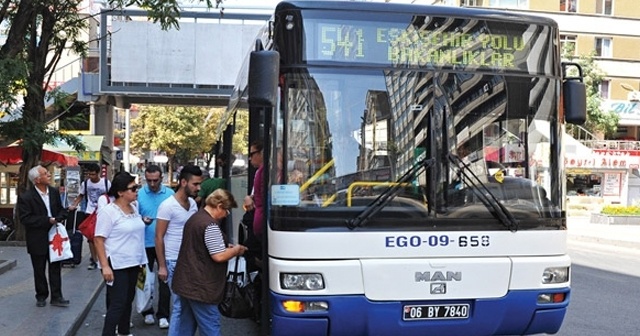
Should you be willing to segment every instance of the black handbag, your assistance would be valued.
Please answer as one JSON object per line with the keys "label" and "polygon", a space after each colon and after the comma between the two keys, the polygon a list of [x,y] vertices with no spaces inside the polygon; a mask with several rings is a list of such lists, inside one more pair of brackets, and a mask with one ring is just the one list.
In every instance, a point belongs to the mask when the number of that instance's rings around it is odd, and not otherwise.
{"label": "black handbag", "polygon": [[237,277],[244,276],[243,272],[247,270],[242,270],[238,273],[239,256],[236,256],[234,272],[229,272],[225,286],[223,299],[218,308],[221,314],[227,317],[241,319],[255,316],[254,309],[255,288],[248,275],[248,282],[244,284],[240,284]]}

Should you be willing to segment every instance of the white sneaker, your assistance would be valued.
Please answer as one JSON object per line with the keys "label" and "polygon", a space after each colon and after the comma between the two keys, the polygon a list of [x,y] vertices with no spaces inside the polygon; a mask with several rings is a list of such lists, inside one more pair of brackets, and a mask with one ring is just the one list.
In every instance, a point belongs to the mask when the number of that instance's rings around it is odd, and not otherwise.
{"label": "white sneaker", "polygon": [[155,320],[153,315],[151,314],[146,314],[144,318],[144,323],[147,325],[151,325],[155,324]]}
{"label": "white sneaker", "polygon": [[165,329],[169,328],[169,323],[167,319],[165,318],[160,318],[159,321],[159,328],[161,329]]}

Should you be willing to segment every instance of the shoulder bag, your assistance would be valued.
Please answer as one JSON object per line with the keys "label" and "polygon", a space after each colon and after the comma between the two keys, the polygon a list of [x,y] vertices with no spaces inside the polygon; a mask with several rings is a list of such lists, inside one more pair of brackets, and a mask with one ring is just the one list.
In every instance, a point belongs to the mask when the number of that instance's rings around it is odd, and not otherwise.
{"label": "shoulder bag", "polygon": [[[95,229],[97,218],[97,209],[95,209],[90,215],[85,218],[77,228],[77,230],[81,232],[89,241],[93,240],[95,236]],[[85,195],[87,198],[88,203],[87,187],[86,185],[87,181],[85,181]],[[110,197],[105,193],[107,199],[107,203],[110,203]],[[107,187],[107,181],[105,177],[105,187]]]}
{"label": "shoulder bag", "polygon": [[240,261],[241,256],[237,256],[235,260],[235,265],[233,271],[229,270],[227,276],[227,280],[225,286],[223,299],[218,307],[221,314],[226,317],[239,319],[252,317],[254,314],[254,308],[255,288],[249,277],[245,277],[249,280],[245,282],[243,281],[246,273],[246,269],[238,270],[238,264],[247,264]]}

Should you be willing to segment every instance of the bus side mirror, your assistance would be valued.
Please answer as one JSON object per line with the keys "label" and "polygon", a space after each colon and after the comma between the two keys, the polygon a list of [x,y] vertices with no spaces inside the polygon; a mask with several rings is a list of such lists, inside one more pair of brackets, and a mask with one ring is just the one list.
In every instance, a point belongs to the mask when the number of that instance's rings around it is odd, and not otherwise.
{"label": "bus side mirror", "polygon": [[[578,63],[562,62],[563,70],[563,104],[565,120],[568,123],[581,125],[585,123],[587,118],[586,105],[586,88],[583,81],[582,70]],[[568,69],[574,67],[578,70],[571,69],[574,73],[577,72],[577,76],[568,76]]]}
{"label": "bus side mirror", "polygon": [[279,63],[279,53],[275,51],[263,50],[251,52],[250,57],[248,83],[248,102],[250,106],[275,107],[277,102],[278,95]]}

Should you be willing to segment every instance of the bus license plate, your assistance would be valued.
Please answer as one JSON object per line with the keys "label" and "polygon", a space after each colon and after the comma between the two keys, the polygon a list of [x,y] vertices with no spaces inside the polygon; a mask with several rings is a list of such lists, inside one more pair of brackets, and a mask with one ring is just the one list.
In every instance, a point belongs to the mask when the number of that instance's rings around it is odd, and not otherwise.
{"label": "bus license plate", "polygon": [[469,304],[452,304],[450,305],[406,305],[403,309],[403,320],[407,321],[418,320],[441,319],[465,319],[469,317]]}

